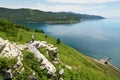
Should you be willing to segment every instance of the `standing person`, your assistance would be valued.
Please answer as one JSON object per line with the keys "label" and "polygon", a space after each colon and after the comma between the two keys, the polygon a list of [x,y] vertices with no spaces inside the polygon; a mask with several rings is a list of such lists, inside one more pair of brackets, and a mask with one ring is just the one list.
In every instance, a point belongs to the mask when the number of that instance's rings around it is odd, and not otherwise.
{"label": "standing person", "polygon": [[34,41],[34,35],[32,33],[32,44]]}

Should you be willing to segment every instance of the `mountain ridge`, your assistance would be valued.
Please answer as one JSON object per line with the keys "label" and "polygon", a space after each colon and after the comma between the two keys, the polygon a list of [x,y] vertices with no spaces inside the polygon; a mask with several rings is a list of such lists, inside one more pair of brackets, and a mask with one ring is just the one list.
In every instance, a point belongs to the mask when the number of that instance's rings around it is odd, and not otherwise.
{"label": "mountain ridge", "polygon": [[105,19],[105,18],[101,16],[93,15],[81,14],[70,12],[46,12],[35,9],[24,8],[16,9],[12,9],[0,7],[0,18],[4,18],[9,19],[15,22],[17,21],[20,22],[31,22],[46,23],[50,23],[48,24],[53,23],[75,23],[87,20],[103,19]]}

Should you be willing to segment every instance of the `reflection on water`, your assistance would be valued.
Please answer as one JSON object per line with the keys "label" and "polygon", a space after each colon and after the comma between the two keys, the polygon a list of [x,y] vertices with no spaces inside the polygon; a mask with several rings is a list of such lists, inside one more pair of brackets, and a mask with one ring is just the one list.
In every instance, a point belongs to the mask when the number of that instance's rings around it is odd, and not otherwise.
{"label": "reflection on water", "polygon": [[48,34],[57,38],[59,38],[65,43],[73,47],[87,55],[98,59],[106,57],[111,57],[111,63],[115,65],[120,67],[120,62],[119,64],[120,58],[119,59],[120,53],[120,19],[103,19],[105,20],[91,21],[87,21],[80,23],[68,25],[69,24],[56,25],[40,24],[36,24],[24,23],[27,25],[33,28],[42,29]]}

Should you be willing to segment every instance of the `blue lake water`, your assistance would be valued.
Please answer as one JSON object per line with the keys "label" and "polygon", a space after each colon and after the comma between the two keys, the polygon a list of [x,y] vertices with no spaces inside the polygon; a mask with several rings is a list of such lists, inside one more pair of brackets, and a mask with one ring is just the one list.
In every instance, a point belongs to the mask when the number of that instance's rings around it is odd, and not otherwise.
{"label": "blue lake water", "polygon": [[35,29],[42,29],[48,34],[54,37],[59,38],[65,43],[78,50],[84,53],[84,54],[94,58],[99,59],[107,57],[111,57],[111,58],[110,62],[114,65],[120,67],[120,19],[103,19],[103,20],[85,21],[81,23],[71,24],[56,24],[52,25],[48,24],[28,23],[23,23]]}

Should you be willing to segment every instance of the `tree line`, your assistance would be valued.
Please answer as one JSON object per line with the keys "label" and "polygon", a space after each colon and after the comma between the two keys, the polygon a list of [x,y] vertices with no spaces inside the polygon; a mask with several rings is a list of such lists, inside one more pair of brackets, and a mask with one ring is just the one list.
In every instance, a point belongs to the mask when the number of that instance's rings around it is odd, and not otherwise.
{"label": "tree line", "polygon": [[70,12],[45,12],[37,10],[29,9],[21,8],[23,9],[14,9],[0,8],[0,18],[5,18],[10,19],[15,22],[15,21],[22,22],[36,22],[43,23],[47,23],[54,22],[52,23],[57,22],[62,23],[67,22],[65,23],[74,22],[78,22],[82,20],[91,19],[102,19],[104,18],[100,16],[90,15],[82,14],[78,14]]}

